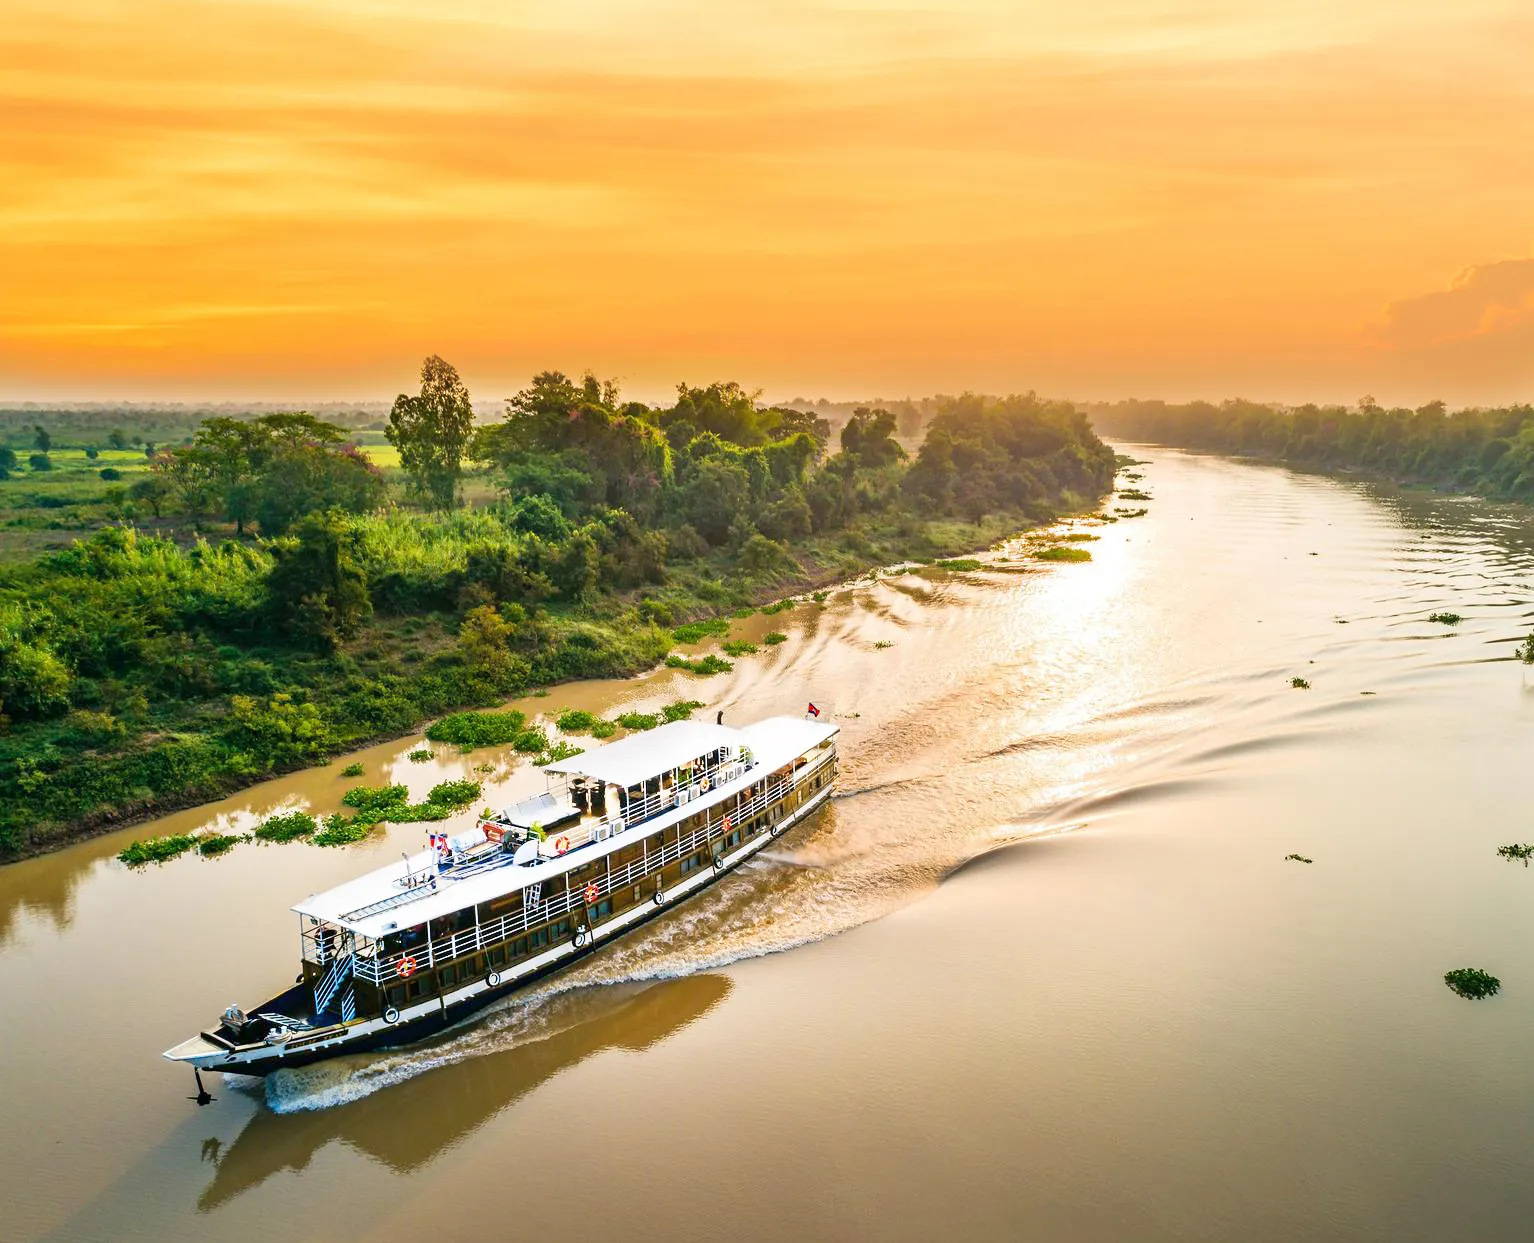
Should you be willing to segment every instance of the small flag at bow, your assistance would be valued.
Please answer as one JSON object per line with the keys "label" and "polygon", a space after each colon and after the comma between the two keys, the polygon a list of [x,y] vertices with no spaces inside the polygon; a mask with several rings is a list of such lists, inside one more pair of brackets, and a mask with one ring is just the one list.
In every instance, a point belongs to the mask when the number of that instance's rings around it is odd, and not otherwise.
{"label": "small flag at bow", "polygon": [[811,717],[817,718],[821,715],[821,711],[813,702],[809,702],[807,709],[807,715]]}

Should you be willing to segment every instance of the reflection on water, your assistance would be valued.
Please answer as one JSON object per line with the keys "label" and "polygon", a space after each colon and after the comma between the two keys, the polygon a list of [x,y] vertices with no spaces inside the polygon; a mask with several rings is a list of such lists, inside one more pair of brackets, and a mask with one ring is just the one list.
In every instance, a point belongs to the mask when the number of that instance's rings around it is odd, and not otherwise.
{"label": "reflection on water", "polygon": [[[423,1046],[219,1089],[215,1107],[194,1111],[181,1076],[155,1054],[223,1009],[291,977],[296,938],[290,903],[420,844],[421,826],[397,826],[346,850],[260,845],[129,874],[111,857],[130,837],[220,823],[239,832],[279,807],[335,808],[349,760],[419,796],[441,779],[476,776],[493,804],[541,786],[541,773],[503,750],[407,762],[412,737],[0,873],[0,996],[2,1062],[0,1176],[12,1235],[63,1240],[312,1237],[323,1221],[381,1239],[504,1234],[507,1172],[526,1151],[578,1154],[517,1182],[517,1233],[568,1234],[573,1205],[637,1238],[965,1237],[1428,1240],[1515,1237],[1534,1210],[1520,1170],[1534,1077],[1522,1055],[1534,1008],[1518,949],[1534,938],[1529,872],[1499,866],[1494,846],[1530,836],[1521,782],[1534,688],[1510,648],[1534,626],[1534,526],[1518,511],[1155,451],[1149,516],[1093,529],[1091,563],[1044,567],[1009,547],[998,570],[893,573],[741,627],[747,639],[781,629],[790,639],[705,680],[676,671],[555,689],[516,706],[546,718],[569,706],[607,713],[696,697],[736,721],[819,703],[843,727],[840,795],[825,811],[726,882],[528,996]],[[1441,988],[1443,970],[1470,963],[1503,975],[1504,995],[1474,1007]],[[699,1172],[687,1216],[651,1209],[676,1171]],[[1464,615],[1454,628],[1426,621],[1443,608]]]}
{"label": "reflection on water", "polygon": [[[404,1174],[448,1151],[498,1113],[561,1072],[608,1048],[642,1053],[703,1016],[722,1001],[731,987],[727,978],[707,973],[643,986],[623,985],[564,994],[539,1008],[538,1034],[502,1041],[497,1050],[446,1063],[431,1073],[411,1077],[390,1091],[326,1109],[286,1115],[259,1109],[227,1149],[217,1137],[207,1140],[203,1152],[215,1167],[214,1177],[198,1198],[199,1211],[209,1212],[281,1171],[303,1171],[322,1147],[337,1140]],[[416,1056],[430,1059],[430,1050],[417,1050]],[[333,1064],[329,1073],[347,1073]]]}

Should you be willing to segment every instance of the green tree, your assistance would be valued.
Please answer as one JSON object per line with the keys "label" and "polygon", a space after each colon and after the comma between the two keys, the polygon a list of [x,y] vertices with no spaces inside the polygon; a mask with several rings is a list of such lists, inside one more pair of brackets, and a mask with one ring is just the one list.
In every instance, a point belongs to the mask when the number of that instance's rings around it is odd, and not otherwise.
{"label": "green tree", "polygon": [[467,665],[478,675],[490,681],[499,689],[510,690],[525,681],[528,670],[527,662],[510,650],[516,629],[493,607],[484,604],[469,611],[459,629],[459,645]]}
{"label": "green tree", "polygon": [[40,424],[36,424],[34,428],[34,447],[41,453],[46,454],[52,449],[52,437],[49,431]]}
{"label": "green tree", "polygon": [[454,368],[435,354],[423,362],[420,395],[399,395],[394,402],[386,435],[398,451],[414,491],[438,509],[450,509],[455,502],[462,463],[473,431],[473,411],[470,395]]}
{"label": "green tree", "polygon": [[7,446],[0,445],[0,470],[13,471],[18,468],[18,459],[14,450]]}
{"label": "green tree", "polygon": [[328,652],[336,650],[342,640],[353,636],[372,612],[365,573],[358,557],[358,537],[342,513],[333,510],[307,515],[295,525],[292,535],[271,545],[276,561],[267,578],[268,608],[276,625],[294,639]]}
{"label": "green tree", "polygon": [[149,475],[134,482],[128,489],[129,499],[137,503],[147,505],[156,519],[160,519],[173,494],[174,490],[168,479],[161,473],[152,471]]}
{"label": "green tree", "polygon": [[45,451],[31,454],[28,461],[32,471],[47,471],[52,469],[53,465],[49,456]]}
{"label": "green tree", "polygon": [[860,466],[879,467],[906,458],[905,450],[893,439],[896,428],[896,417],[888,410],[859,407],[841,431],[841,450],[857,461]]}
{"label": "green tree", "polygon": [[128,438],[124,431],[119,428],[115,428],[110,431],[107,439],[111,448],[118,450],[122,450],[127,448],[129,443]]}

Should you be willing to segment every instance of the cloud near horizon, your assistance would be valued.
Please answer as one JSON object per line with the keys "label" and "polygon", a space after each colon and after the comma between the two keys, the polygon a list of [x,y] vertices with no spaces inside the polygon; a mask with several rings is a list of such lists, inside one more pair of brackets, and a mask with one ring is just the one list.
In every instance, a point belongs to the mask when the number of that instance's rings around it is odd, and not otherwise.
{"label": "cloud near horizon", "polygon": [[[428,352],[454,360],[477,393],[509,391],[542,366],[620,375],[638,395],[664,394],[676,379],[734,378],[777,395],[1036,389],[1085,397],[1131,395],[1327,398],[1364,391],[1406,401],[1527,396],[1528,372],[1450,359],[1456,348],[1515,336],[1528,310],[1501,264],[1483,264],[1446,289],[1443,276],[1486,254],[1524,252],[1534,168],[1506,153],[1534,149],[1534,92],[1519,50],[1534,43],[1534,18],[1518,0],[1367,0],[1342,12],[1324,0],[1226,0],[1191,11],[1181,0],[1099,0],[1074,6],[963,0],[935,9],[760,0],[727,7],[695,0],[528,0],[322,0],[303,8],[254,0],[146,0],[130,14],[102,0],[58,6],[19,0],[0,35],[0,396],[386,396],[407,384]],[[1405,362],[1425,353],[1441,360],[1426,377]],[[1436,289],[1389,305],[1391,290]]]}

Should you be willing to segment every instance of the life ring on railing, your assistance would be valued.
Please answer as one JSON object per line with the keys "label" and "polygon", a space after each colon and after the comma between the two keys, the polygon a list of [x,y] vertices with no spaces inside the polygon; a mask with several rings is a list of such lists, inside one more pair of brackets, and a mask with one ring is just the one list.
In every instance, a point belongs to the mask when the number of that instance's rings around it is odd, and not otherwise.
{"label": "life ring on railing", "polygon": [[654,905],[659,906],[664,905],[665,897],[663,888],[657,888],[654,895]]}
{"label": "life ring on railing", "polygon": [[414,957],[408,955],[397,962],[395,970],[398,978],[407,978],[413,974],[417,968],[417,963]]}
{"label": "life ring on railing", "polygon": [[382,1017],[387,1024],[392,1025],[399,1021],[400,1014],[397,1008],[390,1006],[384,1010]]}
{"label": "life ring on railing", "polygon": [[599,888],[596,882],[592,881],[585,886],[584,893],[584,899],[587,906],[595,904],[599,896]]}
{"label": "life ring on railing", "polygon": [[722,824],[723,830],[726,832],[730,831],[733,826],[731,817],[728,815],[723,816]]}
{"label": "life ring on railing", "polygon": [[584,926],[577,929],[574,936],[573,941],[576,948],[582,948],[586,945],[589,938],[589,930]]}
{"label": "life ring on railing", "polygon": [[723,871],[725,864],[723,852],[714,856],[713,861],[713,865],[716,871]]}
{"label": "life ring on railing", "polygon": [[570,842],[568,836],[562,835],[555,840],[554,845],[557,854],[561,855],[567,852],[570,848]]}
{"label": "life ring on railing", "polygon": [[492,969],[486,976],[486,985],[491,988],[497,987],[501,981],[501,975]]}
{"label": "life ring on railing", "polygon": [[710,789],[710,778],[707,776],[703,776],[699,782],[700,789],[705,792]]}

